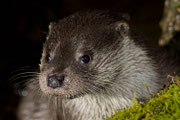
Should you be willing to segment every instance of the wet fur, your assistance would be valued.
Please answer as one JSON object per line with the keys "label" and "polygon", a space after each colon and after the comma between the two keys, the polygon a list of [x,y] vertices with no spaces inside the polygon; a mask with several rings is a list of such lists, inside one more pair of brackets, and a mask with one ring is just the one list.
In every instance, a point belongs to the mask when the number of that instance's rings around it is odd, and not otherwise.
{"label": "wet fur", "polygon": [[[137,35],[132,26],[128,23],[128,21],[120,15],[106,11],[94,11],[90,12],[79,12],[72,15],[61,20],[56,23],[52,23],[49,28],[49,33],[45,42],[40,67],[41,70],[39,78],[35,78],[28,88],[29,95],[23,99],[19,109],[19,115],[21,120],[25,120],[27,118],[34,120],[80,120],[102,120],[114,114],[118,109],[122,109],[132,104],[134,93],[136,93],[136,97],[138,101],[143,101],[148,99],[153,94],[157,93],[167,83],[167,75],[175,72],[179,74],[180,70],[176,63],[162,51],[154,45],[149,44],[147,41]],[[63,73],[68,76],[63,87],[55,90],[47,87],[46,78],[49,73]],[[79,57],[84,54],[92,54],[92,59],[90,63],[86,65],[79,64]],[[46,63],[45,58],[47,54],[51,54],[53,59],[50,63]]]}

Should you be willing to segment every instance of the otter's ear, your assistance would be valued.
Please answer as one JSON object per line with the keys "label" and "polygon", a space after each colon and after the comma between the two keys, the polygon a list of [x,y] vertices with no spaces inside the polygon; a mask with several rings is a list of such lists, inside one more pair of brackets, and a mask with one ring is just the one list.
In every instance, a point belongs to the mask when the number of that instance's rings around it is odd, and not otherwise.
{"label": "otter's ear", "polygon": [[116,31],[124,37],[127,37],[129,33],[129,27],[128,23],[127,23],[123,21],[119,21],[115,23],[115,27],[114,25]]}
{"label": "otter's ear", "polygon": [[48,27],[49,29],[50,31],[56,23],[55,22],[51,22]]}

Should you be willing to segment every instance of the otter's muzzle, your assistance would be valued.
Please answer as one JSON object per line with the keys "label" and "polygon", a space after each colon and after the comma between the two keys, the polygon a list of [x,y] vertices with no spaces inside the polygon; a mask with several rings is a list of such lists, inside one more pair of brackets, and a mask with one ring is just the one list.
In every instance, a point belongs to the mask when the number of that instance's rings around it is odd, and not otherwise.
{"label": "otter's muzzle", "polygon": [[64,75],[50,74],[52,75],[48,75],[47,80],[47,86],[48,86],[54,89],[60,87],[62,87],[63,83],[65,79],[65,76]]}

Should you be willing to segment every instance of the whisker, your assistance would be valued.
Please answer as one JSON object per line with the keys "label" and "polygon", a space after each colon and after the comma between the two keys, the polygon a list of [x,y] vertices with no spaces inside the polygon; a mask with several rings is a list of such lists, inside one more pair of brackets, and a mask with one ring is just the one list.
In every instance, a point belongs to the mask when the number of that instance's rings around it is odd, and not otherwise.
{"label": "whisker", "polygon": [[10,80],[18,76],[28,74],[34,74],[39,75],[39,73],[35,72],[22,72],[24,73],[20,73],[16,75],[14,75],[14,76],[10,78]]}
{"label": "whisker", "polygon": [[38,68],[29,66],[25,66],[23,67],[22,67],[11,72],[10,74],[11,74],[22,71],[28,71],[26,70],[31,71],[37,71],[37,69]]}
{"label": "whisker", "polygon": [[22,76],[17,76],[14,78],[8,81],[8,84],[14,84],[12,83],[18,80],[24,80],[25,78],[38,77],[38,75],[20,75]]}

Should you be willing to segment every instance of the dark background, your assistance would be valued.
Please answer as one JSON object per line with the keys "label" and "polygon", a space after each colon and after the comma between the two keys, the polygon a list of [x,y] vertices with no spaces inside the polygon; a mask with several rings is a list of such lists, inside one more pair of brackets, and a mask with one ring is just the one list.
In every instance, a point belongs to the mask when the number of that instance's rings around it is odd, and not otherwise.
{"label": "dark background", "polygon": [[[41,55],[42,44],[48,31],[48,25],[51,21],[55,21],[68,15],[78,10],[89,9],[108,9],[117,10],[123,12],[129,13],[131,17],[131,21],[140,31],[153,40],[158,40],[161,33],[159,26],[159,22],[162,16],[164,3],[164,0],[100,0],[59,0],[55,1],[49,0],[49,2],[45,1],[24,1],[7,1],[0,4],[1,12],[0,16],[1,20],[0,25],[0,63],[0,111],[0,120],[15,120],[15,110],[18,105],[19,100],[20,96],[17,89],[22,88],[16,85],[25,79],[21,78],[13,81],[9,79],[20,73],[27,71],[34,71],[28,68],[32,68],[38,70],[38,66]],[[27,68],[20,69],[25,66],[32,66]]]}

